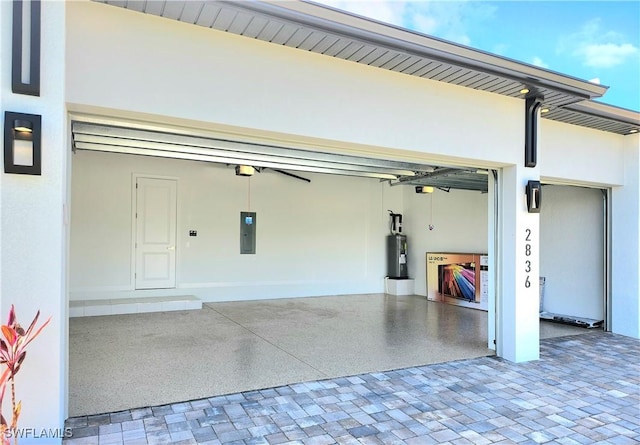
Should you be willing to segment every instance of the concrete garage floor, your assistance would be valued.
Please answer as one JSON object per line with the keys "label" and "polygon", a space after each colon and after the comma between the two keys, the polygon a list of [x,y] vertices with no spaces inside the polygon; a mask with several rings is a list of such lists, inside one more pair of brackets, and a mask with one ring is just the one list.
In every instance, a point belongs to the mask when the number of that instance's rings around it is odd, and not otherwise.
{"label": "concrete garage floor", "polygon": [[[480,311],[427,301],[423,296],[357,295],[206,304],[202,310],[76,318],[70,320],[69,416],[74,417],[158,405],[294,383],[492,355],[493,351],[486,348],[487,313]],[[541,330],[541,338],[584,333],[586,329],[543,323]]]}

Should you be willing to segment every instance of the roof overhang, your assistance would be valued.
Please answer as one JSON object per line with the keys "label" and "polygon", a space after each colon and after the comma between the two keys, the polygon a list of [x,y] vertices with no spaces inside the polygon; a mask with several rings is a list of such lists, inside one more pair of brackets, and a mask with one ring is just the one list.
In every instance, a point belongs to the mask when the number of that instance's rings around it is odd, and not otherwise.
{"label": "roof overhang", "polygon": [[103,3],[234,34],[401,73],[511,97],[525,98],[525,91],[544,96],[543,108],[550,111],[542,117],[620,134],[629,134],[640,129],[638,113],[594,104],[591,100],[602,96],[608,87],[436,38],[315,3],[301,0],[230,1],[218,0],[157,0],[152,2],[129,0],[94,0]]}
{"label": "roof overhang", "polygon": [[425,60],[442,63],[452,67],[491,75],[519,83],[521,87],[528,87],[544,92],[561,92],[572,97],[563,99],[573,103],[577,98],[588,99],[600,97],[605,93],[608,87],[586,81],[468,47],[343,11],[324,5],[308,1],[246,1],[238,2],[222,0],[222,4],[281,20],[285,23],[294,23],[303,27],[350,40],[350,44],[357,42],[407,55],[416,56]]}

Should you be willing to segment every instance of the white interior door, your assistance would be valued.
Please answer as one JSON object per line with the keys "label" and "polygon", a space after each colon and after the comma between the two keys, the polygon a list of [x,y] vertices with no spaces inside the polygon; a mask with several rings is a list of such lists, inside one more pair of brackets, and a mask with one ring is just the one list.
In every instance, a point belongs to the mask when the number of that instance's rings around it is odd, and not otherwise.
{"label": "white interior door", "polygon": [[135,289],[175,288],[176,254],[176,243],[177,185],[176,180],[138,177],[136,181],[136,235],[135,256],[136,260],[135,269]]}

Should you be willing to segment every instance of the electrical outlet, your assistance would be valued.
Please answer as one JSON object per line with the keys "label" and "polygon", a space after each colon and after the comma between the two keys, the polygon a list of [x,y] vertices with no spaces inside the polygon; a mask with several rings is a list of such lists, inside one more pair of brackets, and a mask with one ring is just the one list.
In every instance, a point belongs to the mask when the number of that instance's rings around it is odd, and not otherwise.
{"label": "electrical outlet", "polygon": [[189,236],[193,237],[197,236],[197,230],[189,230]]}

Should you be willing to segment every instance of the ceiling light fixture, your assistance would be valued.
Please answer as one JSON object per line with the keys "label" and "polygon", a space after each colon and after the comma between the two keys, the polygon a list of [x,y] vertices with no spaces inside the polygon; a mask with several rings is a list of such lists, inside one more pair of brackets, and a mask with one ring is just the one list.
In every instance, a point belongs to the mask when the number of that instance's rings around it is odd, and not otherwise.
{"label": "ceiling light fixture", "polygon": [[628,133],[634,134],[632,133],[636,133],[640,130],[636,129],[632,129],[628,131],[630,132]]}
{"label": "ceiling light fixture", "polygon": [[549,108],[542,108],[541,111],[541,113],[548,113],[550,111]]}
{"label": "ceiling light fixture", "polygon": [[425,193],[433,193],[434,189],[434,187],[430,186],[416,186],[415,188],[415,192],[420,194]]}
{"label": "ceiling light fixture", "polygon": [[255,172],[255,171],[254,167],[245,165],[237,165],[235,169],[235,172],[237,176],[252,176]]}
{"label": "ceiling light fixture", "polygon": [[520,90],[521,95],[522,94],[526,94],[530,92],[531,91],[527,88],[524,88]]}

